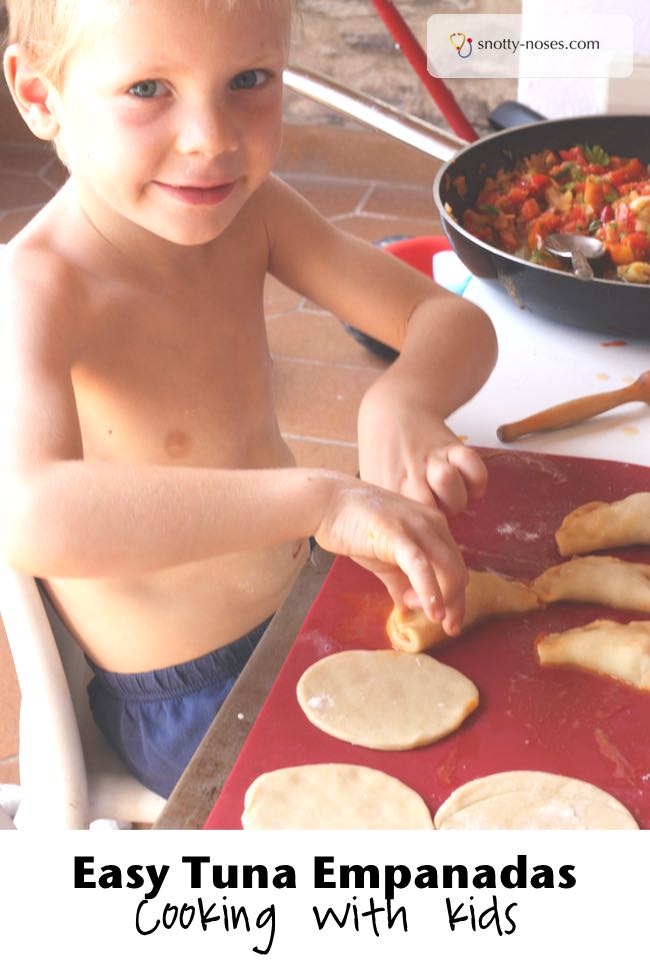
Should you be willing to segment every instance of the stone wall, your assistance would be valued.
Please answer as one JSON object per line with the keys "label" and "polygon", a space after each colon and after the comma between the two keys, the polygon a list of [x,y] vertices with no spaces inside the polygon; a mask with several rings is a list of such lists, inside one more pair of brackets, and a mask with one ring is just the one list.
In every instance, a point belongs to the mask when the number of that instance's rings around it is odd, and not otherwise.
{"label": "stone wall", "polygon": [[[390,34],[376,12],[371,0],[296,0],[298,15],[292,47],[292,63],[332,76],[339,82],[384,100],[407,112],[436,123],[446,125],[434,102],[402,54],[396,47]],[[434,13],[520,13],[522,0],[396,0],[397,8],[423,47],[426,43],[426,22]],[[456,80],[446,82],[470,121],[479,132],[488,132],[487,117],[492,109],[503,100],[516,98],[517,83],[514,79],[489,80]],[[303,98],[287,95],[286,116],[292,121],[338,125],[351,124],[338,115]]]}

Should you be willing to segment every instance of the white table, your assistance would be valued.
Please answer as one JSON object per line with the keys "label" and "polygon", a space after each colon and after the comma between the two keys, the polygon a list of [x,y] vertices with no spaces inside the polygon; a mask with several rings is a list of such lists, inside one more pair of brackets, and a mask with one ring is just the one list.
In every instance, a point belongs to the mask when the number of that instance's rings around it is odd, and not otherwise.
{"label": "white table", "polygon": [[[650,460],[650,406],[643,404],[626,404],[600,416],[561,431],[530,435],[505,446],[496,437],[496,428],[567,400],[622,387],[632,382],[645,370],[650,368],[650,314],[648,340],[641,341],[623,336],[592,332],[551,322],[521,308],[497,286],[472,278],[463,295],[490,314],[498,335],[499,355],[497,366],[482,390],[449,419],[453,431],[475,445],[589,457],[644,464]],[[625,345],[606,345],[623,340]]]}

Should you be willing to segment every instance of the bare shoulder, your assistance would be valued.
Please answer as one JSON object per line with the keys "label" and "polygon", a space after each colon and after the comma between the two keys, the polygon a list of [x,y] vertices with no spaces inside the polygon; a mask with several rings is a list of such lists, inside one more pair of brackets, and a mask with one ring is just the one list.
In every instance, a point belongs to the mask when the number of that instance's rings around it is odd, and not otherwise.
{"label": "bare shoulder", "polygon": [[85,286],[83,276],[68,257],[54,246],[46,233],[28,228],[0,250],[0,332],[5,342],[19,339],[22,346],[32,341],[47,341],[49,336],[60,347],[64,347],[74,318],[73,310],[79,306]]}
{"label": "bare shoulder", "polygon": [[294,204],[298,201],[305,202],[303,197],[286,182],[280,177],[275,174],[271,174],[259,189],[260,199],[265,207],[269,210],[287,203]]}
{"label": "bare shoulder", "polygon": [[0,469],[5,483],[19,483],[23,473],[30,471],[39,463],[54,457],[80,457],[82,452],[71,374],[75,351],[74,333],[75,309],[78,305],[81,277],[70,260],[54,246],[37,223],[35,227],[29,226],[0,252],[0,437],[3,448],[0,454]]}
{"label": "bare shoulder", "polygon": [[319,229],[328,233],[331,229],[330,224],[301,194],[276,175],[271,175],[259,190],[259,204],[260,214],[265,223],[271,239],[275,239],[308,223],[312,230]]}

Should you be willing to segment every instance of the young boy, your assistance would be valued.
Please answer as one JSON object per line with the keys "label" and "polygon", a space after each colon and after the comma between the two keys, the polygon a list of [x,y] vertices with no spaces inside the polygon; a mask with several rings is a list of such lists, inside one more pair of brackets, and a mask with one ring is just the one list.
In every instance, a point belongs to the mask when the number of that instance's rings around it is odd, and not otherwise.
{"label": "young boy", "polygon": [[[443,514],[457,512],[484,489],[485,470],[478,456],[455,439],[443,419],[479,389],[495,364],[494,330],[482,312],[380,251],[330,227],[306,202],[270,173],[280,146],[282,83],[290,24],[290,0],[9,0],[10,34],[4,69],[13,98],[33,134],[54,142],[70,173],[69,181],[4,251],[1,268],[2,332],[2,557],[44,581],[50,600],[85,651],[96,675],[89,688],[95,719],[133,772],[153,790],[167,796],[274,611],[282,603],[307,557],[309,535],[330,551],[349,555],[381,577],[397,604],[421,605],[452,634],[461,622],[466,571]],[[298,469],[278,430],[261,292],[267,272],[402,353],[365,396],[359,418],[361,480],[323,470]]]}

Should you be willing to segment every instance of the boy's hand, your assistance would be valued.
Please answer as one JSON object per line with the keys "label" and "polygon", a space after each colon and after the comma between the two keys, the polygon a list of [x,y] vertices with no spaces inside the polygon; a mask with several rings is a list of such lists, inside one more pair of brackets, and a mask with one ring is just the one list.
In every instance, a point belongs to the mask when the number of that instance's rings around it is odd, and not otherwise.
{"label": "boy's hand", "polygon": [[431,621],[441,621],[444,629],[450,636],[460,632],[464,610],[464,593],[468,578],[467,570],[442,514],[434,509],[388,491],[349,478],[333,478],[326,512],[315,534],[316,540],[324,549],[350,556],[381,579],[397,606],[413,608],[420,604]]}
{"label": "boy's hand", "polygon": [[477,452],[461,443],[441,419],[419,405],[406,402],[396,395],[388,399],[373,388],[366,397],[359,413],[359,458],[360,474],[363,479],[427,505],[439,507],[448,517],[460,513],[470,501],[478,500],[484,493],[487,481],[487,469]]}

